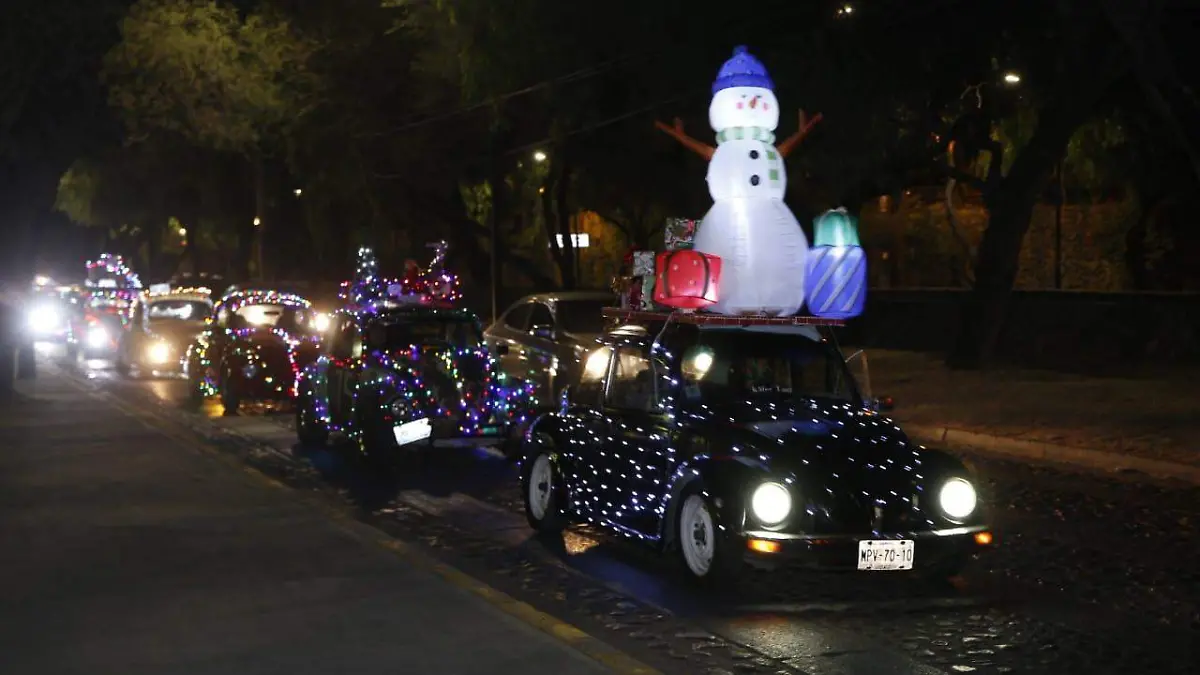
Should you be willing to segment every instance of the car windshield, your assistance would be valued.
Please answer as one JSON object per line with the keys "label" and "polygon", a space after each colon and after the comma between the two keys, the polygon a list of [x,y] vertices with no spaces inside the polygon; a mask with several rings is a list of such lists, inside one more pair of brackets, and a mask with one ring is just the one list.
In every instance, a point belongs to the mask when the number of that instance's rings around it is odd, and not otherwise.
{"label": "car windshield", "polygon": [[235,316],[231,321],[231,325],[242,324],[247,327],[262,327],[277,328],[290,332],[313,332],[317,330],[314,324],[314,313],[311,309],[289,305],[264,303],[244,305],[236,310]]}
{"label": "car windshield", "polygon": [[605,321],[602,313],[602,309],[615,303],[599,299],[565,299],[556,301],[557,329],[568,333],[585,334],[599,334],[605,331]]}
{"label": "car windshield", "polygon": [[688,400],[710,402],[755,399],[788,400],[819,398],[853,401],[857,398],[855,387],[843,360],[837,351],[818,341],[797,333],[778,333],[737,330],[705,330],[699,332],[697,341],[683,352],[681,364],[685,395]]}
{"label": "car windshield", "polygon": [[444,316],[446,317],[414,317],[394,318],[371,325],[368,331],[368,342],[372,348],[382,347],[389,351],[415,346],[447,346],[457,349],[478,349],[482,344],[482,334],[476,322],[466,317]]}
{"label": "car windshield", "polygon": [[211,304],[202,301],[173,299],[171,300],[157,300],[150,302],[147,306],[147,318],[153,321],[164,320],[197,321],[202,321],[208,316],[211,310]]}

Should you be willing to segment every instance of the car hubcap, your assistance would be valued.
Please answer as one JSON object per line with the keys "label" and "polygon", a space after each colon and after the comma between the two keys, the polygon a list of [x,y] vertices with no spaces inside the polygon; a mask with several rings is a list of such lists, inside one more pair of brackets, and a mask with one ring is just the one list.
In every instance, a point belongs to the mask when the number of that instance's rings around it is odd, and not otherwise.
{"label": "car hubcap", "polygon": [[528,490],[528,498],[531,515],[539,521],[545,517],[550,505],[552,485],[552,469],[548,455],[542,454],[537,457],[531,469]]}
{"label": "car hubcap", "polygon": [[679,536],[685,561],[692,573],[699,577],[707,574],[711,566],[715,550],[714,539],[715,532],[711,516],[703,499],[698,495],[692,495],[684,503],[681,515]]}

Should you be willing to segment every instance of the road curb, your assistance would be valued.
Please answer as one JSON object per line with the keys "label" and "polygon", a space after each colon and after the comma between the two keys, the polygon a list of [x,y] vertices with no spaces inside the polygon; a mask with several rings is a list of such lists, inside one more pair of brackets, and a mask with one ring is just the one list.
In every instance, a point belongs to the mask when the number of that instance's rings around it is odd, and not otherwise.
{"label": "road curb", "polygon": [[1180,480],[1200,486],[1200,466],[1147,458],[1101,450],[999,436],[934,425],[901,424],[902,428],[915,439],[927,443],[940,445],[948,449],[980,452],[1005,457],[1072,465],[1108,471],[1135,471],[1159,478]]}

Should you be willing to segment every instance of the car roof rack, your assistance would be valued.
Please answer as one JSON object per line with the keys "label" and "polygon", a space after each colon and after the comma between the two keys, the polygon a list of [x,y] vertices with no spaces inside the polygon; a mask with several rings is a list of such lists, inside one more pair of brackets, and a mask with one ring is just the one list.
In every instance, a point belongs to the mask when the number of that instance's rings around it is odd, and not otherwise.
{"label": "car roof rack", "polygon": [[649,323],[670,321],[674,323],[694,324],[704,326],[748,327],[753,326],[819,326],[838,327],[845,326],[845,320],[830,319],[806,315],[779,316],[749,315],[732,316],[703,313],[668,312],[624,309],[615,307],[606,307],[601,311],[606,318],[614,319],[627,323]]}

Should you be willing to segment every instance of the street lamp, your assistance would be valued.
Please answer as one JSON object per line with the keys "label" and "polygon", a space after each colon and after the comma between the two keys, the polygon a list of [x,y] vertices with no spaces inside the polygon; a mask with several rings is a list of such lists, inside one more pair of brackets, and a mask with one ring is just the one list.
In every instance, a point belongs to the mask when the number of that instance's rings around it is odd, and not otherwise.
{"label": "street lamp", "polygon": [[841,7],[837,12],[839,16],[851,15],[854,11],[853,5],[847,4]]}
{"label": "street lamp", "polygon": [[536,162],[543,162],[547,159],[547,155],[542,151],[534,151],[533,157]]}
{"label": "street lamp", "polygon": [[261,220],[259,217],[255,217],[253,221],[253,225],[257,227],[262,225],[261,224]]}
{"label": "street lamp", "polygon": [[186,237],[187,233],[187,229],[181,226],[178,230],[178,234],[182,237]]}
{"label": "street lamp", "polygon": [[298,188],[294,190],[294,193],[296,197],[300,197],[302,194],[302,188]]}
{"label": "street lamp", "polygon": [[1021,82],[1021,78],[1019,74],[1010,71],[1004,74],[1003,78],[1005,83],[1012,85],[1018,84]]}

